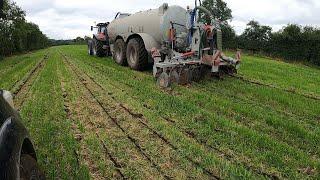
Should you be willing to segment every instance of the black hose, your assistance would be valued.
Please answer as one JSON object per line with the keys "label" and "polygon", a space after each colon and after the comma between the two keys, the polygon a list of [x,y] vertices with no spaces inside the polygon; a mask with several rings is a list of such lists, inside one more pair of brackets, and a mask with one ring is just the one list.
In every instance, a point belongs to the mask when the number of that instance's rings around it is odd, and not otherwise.
{"label": "black hose", "polygon": [[196,9],[194,10],[201,10],[202,11],[212,18],[213,18],[213,14],[208,10],[206,8],[202,6],[198,6],[194,8]]}

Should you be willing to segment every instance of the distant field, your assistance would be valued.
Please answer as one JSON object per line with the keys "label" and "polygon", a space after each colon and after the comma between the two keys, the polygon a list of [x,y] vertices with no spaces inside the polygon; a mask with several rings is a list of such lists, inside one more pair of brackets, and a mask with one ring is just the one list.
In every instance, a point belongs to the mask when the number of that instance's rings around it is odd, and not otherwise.
{"label": "distant field", "polygon": [[208,79],[186,86],[176,85],[169,89],[162,89],[157,86],[151,72],[138,72],[116,65],[112,59],[87,56],[86,46],[60,46],[20,56],[10,57],[0,62],[0,88],[10,90],[15,94],[15,102],[32,137],[36,148],[40,165],[44,170],[48,179],[90,179],[107,179],[114,178],[127,179],[291,179],[320,179],[320,70],[314,68],[244,55],[241,69],[236,77],[227,77],[222,80]]}

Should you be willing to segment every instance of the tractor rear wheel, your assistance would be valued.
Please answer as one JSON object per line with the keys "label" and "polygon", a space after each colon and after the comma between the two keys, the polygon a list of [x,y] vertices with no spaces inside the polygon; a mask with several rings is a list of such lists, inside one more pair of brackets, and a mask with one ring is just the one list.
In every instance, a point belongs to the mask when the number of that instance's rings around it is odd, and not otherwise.
{"label": "tractor rear wheel", "polygon": [[102,57],[106,56],[106,52],[103,48],[103,42],[95,39],[95,42],[96,54],[98,57]]}
{"label": "tractor rear wheel", "polygon": [[146,49],[145,48],[143,40],[139,38],[134,38],[130,40],[129,41],[127,45],[127,50],[126,52],[128,64],[131,68],[131,69],[138,70],[143,70],[148,64],[148,54]]}
{"label": "tractor rear wheel", "polygon": [[121,39],[117,39],[114,45],[114,49],[113,58],[117,64],[121,65],[123,66],[127,64],[126,58],[125,47],[125,42]]}

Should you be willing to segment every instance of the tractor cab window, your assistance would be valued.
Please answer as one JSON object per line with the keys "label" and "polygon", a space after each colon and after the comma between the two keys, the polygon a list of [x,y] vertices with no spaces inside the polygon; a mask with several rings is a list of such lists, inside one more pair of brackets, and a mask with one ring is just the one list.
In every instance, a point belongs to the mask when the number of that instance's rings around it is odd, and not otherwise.
{"label": "tractor cab window", "polygon": [[98,33],[104,33],[106,29],[106,27],[102,26],[101,25],[98,29]]}

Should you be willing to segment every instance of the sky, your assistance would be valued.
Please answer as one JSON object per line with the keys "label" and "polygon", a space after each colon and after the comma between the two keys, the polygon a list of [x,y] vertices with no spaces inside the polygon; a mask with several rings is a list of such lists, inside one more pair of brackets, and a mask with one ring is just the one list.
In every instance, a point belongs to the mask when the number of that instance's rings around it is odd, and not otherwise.
{"label": "sky", "polygon": [[[194,5],[194,0],[13,0],[23,9],[26,11],[28,21],[38,24],[40,28],[49,38],[56,39],[72,39],[77,37],[92,36],[92,32],[90,30],[90,26],[97,22],[105,22],[112,21],[117,12],[121,12],[134,13],[143,10],[157,8],[166,1],[170,5],[178,5],[185,7]],[[304,25],[320,26],[320,0],[225,0],[232,12],[233,18],[230,23],[235,29],[237,34],[241,34],[250,20],[256,20],[262,24],[271,26],[274,31],[278,31],[285,25],[294,23]]]}

